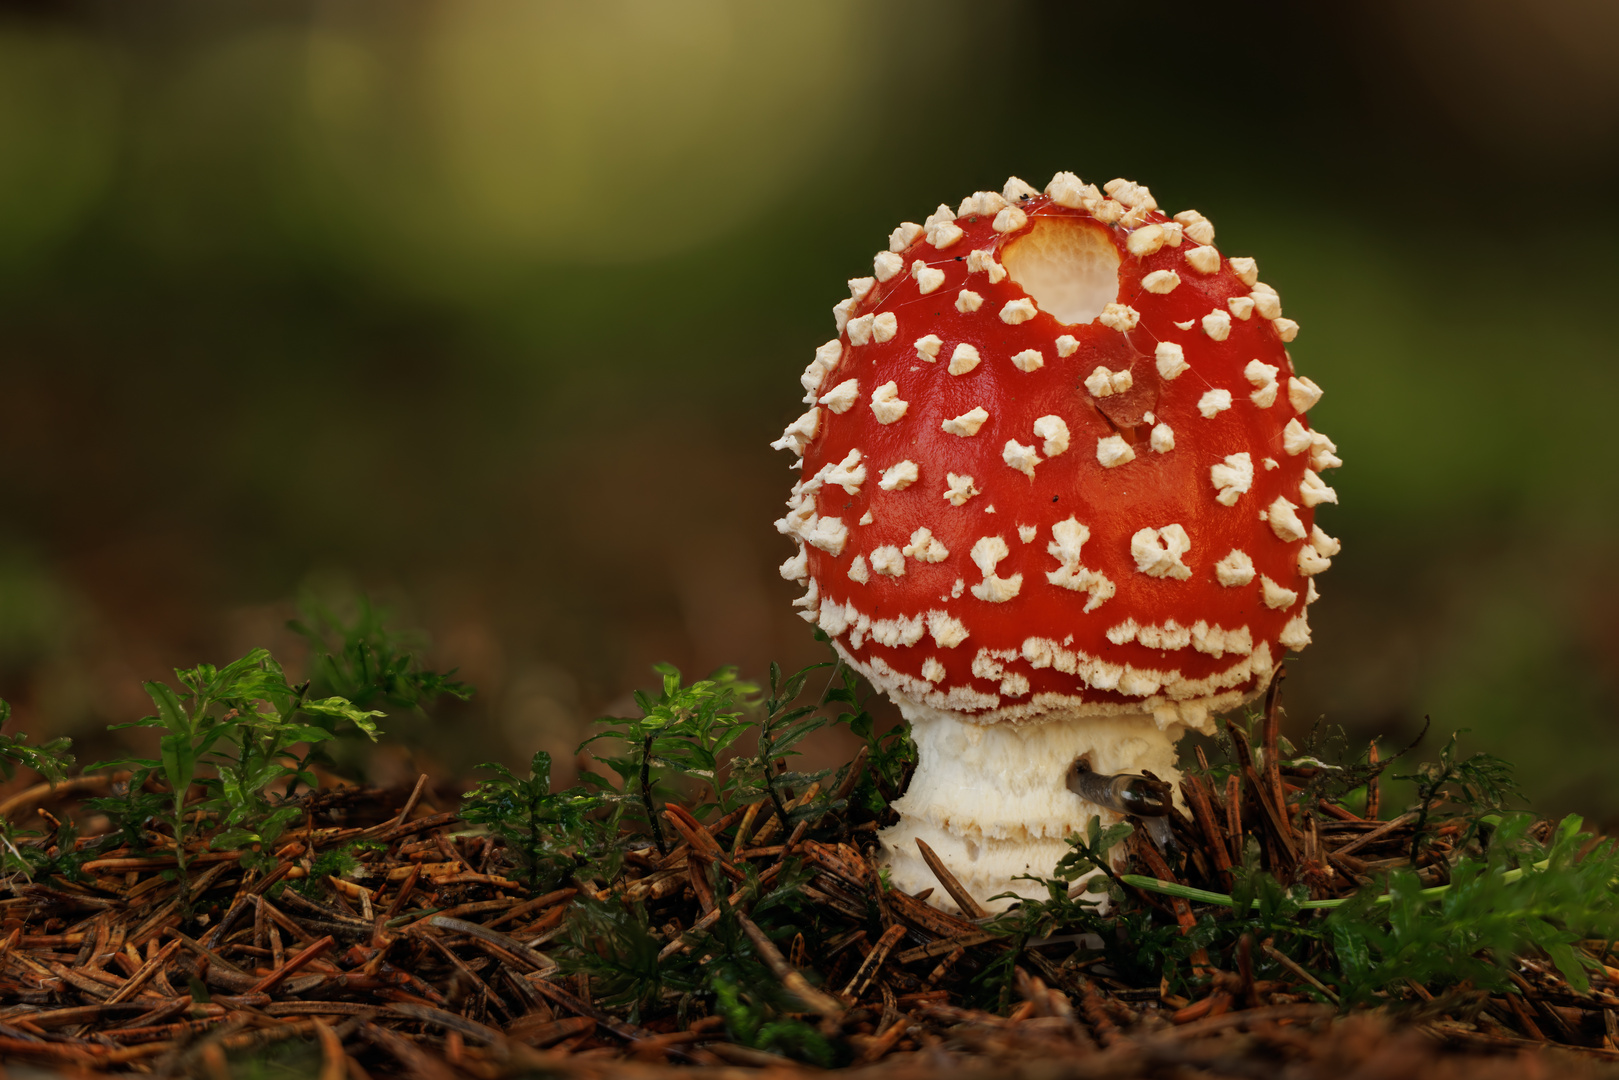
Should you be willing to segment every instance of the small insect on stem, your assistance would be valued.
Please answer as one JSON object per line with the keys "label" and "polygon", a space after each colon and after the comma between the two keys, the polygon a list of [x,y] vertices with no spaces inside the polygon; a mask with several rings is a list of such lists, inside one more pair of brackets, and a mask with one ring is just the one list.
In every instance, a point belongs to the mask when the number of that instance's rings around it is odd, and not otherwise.
{"label": "small insect on stem", "polygon": [[1169,784],[1154,777],[1128,773],[1111,775],[1094,772],[1084,757],[1076,760],[1068,774],[1067,787],[1087,802],[1139,820],[1146,832],[1161,850],[1170,853],[1180,850],[1170,829],[1167,815],[1172,804],[1172,790]]}
{"label": "small insect on stem", "polygon": [[1151,777],[1135,774],[1108,775],[1094,772],[1082,757],[1074,763],[1067,782],[1069,789],[1088,802],[1125,814],[1141,817],[1157,817],[1167,815],[1172,791],[1169,784]]}

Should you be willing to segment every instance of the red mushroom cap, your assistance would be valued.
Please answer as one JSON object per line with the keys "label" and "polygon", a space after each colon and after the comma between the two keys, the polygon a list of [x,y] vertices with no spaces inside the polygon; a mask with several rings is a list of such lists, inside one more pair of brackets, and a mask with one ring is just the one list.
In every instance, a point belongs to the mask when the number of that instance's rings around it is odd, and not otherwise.
{"label": "red mushroom cap", "polygon": [[802,454],[801,475],[778,528],[801,542],[782,575],[809,584],[802,615],[826,630],[845,659],[914,714],[941,712],[981,722],[1109,713],[1149,713],[1193,726],[1263,690],[1283,652],[1309,643],[1306,609],[1338,543],[1314,527],[1314,506],[1337,498],[1318,473],[1339,463],[1332,442],[1309,428],[1305,414],[1322,392],[1295,372],[1284,345],[1298,332],[1250,259],[1220,257],[1209,222],[1194,211],[1166,217],[1144,187],[1116,179],[1103,192],[1061,172],[1042,195],[1013,177],[1003,194],[981,192],[916,224],[903,224],[836,311],[840,336],[819,349],[803,380],[811,407],[774,445]]}

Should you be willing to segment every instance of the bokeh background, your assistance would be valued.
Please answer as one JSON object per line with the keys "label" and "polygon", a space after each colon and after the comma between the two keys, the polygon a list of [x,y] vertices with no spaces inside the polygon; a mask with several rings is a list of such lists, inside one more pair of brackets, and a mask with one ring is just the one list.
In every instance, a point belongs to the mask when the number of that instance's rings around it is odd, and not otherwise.
{"label": "bokeh background", "polygon": [[1303,329],[1293,355],[1328,391],[1313,416],[1346,458],[1324,524],[1345,543],[1312,616],[1316,644],[1289,668],[1289,724],[1301,732],[1319,717],[1400,745],[1431,715],[1437,737],[1467,727],[1466,745],[1513,759],[1541,808],[1619,821],[1619,488],[1614,287],[1619,284],[1619,7],[1599,0],[1394,0],[1340,5],[651,0],[234,3],[0,2],[0,694],[17,704],[17,726],[107,750],[103,726],[144,712],[139,680],[264,643],[299,661],[284,624],[296,595],[369,590],[431,636],[431,657],[479,686],[475,700],[418,722],[364,767],[384,781],[427,767],[451,784],[481,760],[572,749],[593,716],[620,711],[659,659],[692,671],[820,658],[775,569],[790,549],[771,527],[790,483],[786,457],[765,447],[799,408],[797,374],[832,329],[831,308],[896,224],[1017,174],[1040,186],[1057,169],[1147,182],[1165,208],[1204,211],[1228,254],[1253,254]]}

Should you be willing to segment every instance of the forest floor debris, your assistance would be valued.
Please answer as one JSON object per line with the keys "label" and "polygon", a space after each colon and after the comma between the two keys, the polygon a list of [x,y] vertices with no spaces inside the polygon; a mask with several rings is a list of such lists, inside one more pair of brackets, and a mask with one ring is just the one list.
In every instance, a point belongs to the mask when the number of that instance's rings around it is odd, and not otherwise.
{"label": "forest floor debris", "polygon": [[[1607,1075],[1619,1061],[1619,970],[1612,954],[1614,844],[1502,807],[1509,783],[1494,759],[1445,752],[1415,772],[1419,802],[1388,821],[1377,818],[1383,762],[1374,750],[1336,765],[1279,737],[1279,699],[1224,729],[1216,765],[1202,752],[1183,780],[1164,848],[1127,822],[1092,826],[1047,885],[1051,896],[994,916],[959,901],[956,914],[888,886],[875,840],[908,768],[903,737],[874,735],[849,677],[811,707],[793,706],[804,684],[775,674],[749,756],[723,760],[741,687],[666,679],[663,698],[643,697],[643,717],[608,729],[625,756],[605,758],[625,784],[551,792],[540,754],[528,779],[502,769],[455,811],[438,811],[420,783],[410,794],[354,786],[307,792],[276,805],[284,826],[271,843],[217,844],[228,824],[185,801],[186,830],[153,825],[82,839],[69,827],[95,784],[33,789],[11,805],[17,820],[37,813],[52,830],[23,844],[33,873],[12,872],[0,903],[0,1060],[14,1070],[149,1072],[168,1076],[471,1077],[732,1077],[842,1069],[852,1076],[1138,1077]],[[867,743],[852,763],[825,775],[786,772],[784,759],[830,705]],[[172,795],[151,772],[108,782],[128,804]],[[940,892],[971,900],[939,863]]]}

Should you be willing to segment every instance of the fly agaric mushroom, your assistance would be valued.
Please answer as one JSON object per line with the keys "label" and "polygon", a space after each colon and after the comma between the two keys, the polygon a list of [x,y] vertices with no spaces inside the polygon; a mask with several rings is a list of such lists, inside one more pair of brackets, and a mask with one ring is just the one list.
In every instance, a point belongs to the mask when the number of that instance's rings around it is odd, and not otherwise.
{"label": "fly agaric mushroom", "polygon": [[911,726],[920,761],[883,841],[894,885],[911,893],[936,884],[915,843],[925,840],[981,905],[998,893],[1045,894],[1016,875],[1048,875],[1092,815],[1116,822],[1124,808],[1105,781],[1070,784],[1075,769],[1105,776],[1149,770],[1162,781],[1176,781],[1174,742],[1188,729],[1212,731],[1212,715],[1262,694],[1283,654],[1310,643],[1306,609],[1339,544],[1314,525],[1314,508],[1337,497],[1319,473],[1340,463],[1333,444],[1305,420],[1322,391],[1295,371],[1285,346],[1298,332],[1250,258],[1223,258],[1208,220],[1193,210],[1166,217],[1145,187],[1115,179],[1101,190],[1060,172],[1041,194],[1019,179],[899,228],[834,311],[839,336],[819,348],[802,379],[809,407],[773,446],[797,453],[799,478],[778,529],[799,542],[781,574],[809,588],[795,605],[830,636],[839,656],[895,701]]}

